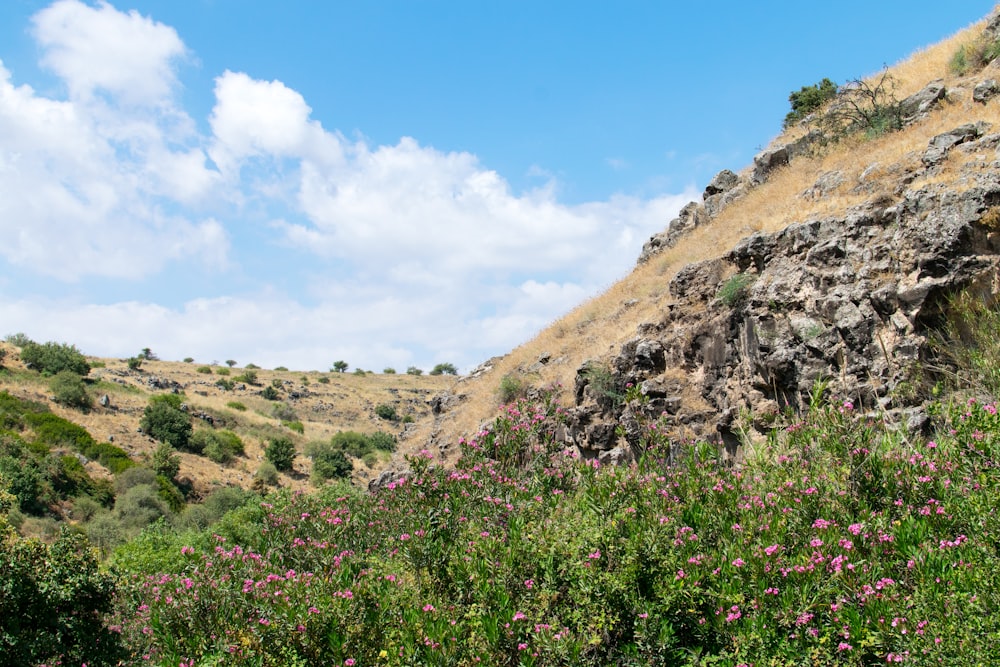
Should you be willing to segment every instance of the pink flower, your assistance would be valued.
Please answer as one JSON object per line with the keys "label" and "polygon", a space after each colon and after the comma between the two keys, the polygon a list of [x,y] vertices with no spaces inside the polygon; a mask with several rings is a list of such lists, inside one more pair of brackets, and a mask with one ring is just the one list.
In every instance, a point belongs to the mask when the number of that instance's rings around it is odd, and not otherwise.
{"label": "pink flower", "polygon": [[742,558],[738,558],[731,562],[733,566],[738,568],[744,566],[745,564],[745,560],[744,562]]}
{"label": "pink flower", "polygon": [[515,621],[523,620],[527,618],[525,614],[520,611],[518,611],[512,616],[512,621],[517,622]]}
{"label": "pink flower", "polygon": [[533,588],[534,582],[532,579],[524,580],[524,584],[526,588],[531,589]]}
{"label": "pink flower", "polygon": [[353,667],[351,666],[355,665],[355,661],[353,658],[349,658],[345,660],[344,665],[348,667]]}
{"label": "pink flower", "polygon": [[433,605],[428,603],[422,608],[424,612],[431,612],[435,611],[435,609]]}
{"label": "pink flower", "polygon": [[600,559],[602,554],[600,550],[596,550],[596,551],[588,555],[588,558],[592,560]]}

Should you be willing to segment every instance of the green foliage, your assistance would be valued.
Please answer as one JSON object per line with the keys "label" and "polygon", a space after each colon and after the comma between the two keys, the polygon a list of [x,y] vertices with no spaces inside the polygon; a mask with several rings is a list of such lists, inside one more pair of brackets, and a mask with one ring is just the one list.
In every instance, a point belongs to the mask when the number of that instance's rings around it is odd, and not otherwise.
{"label": "green foliage", "polygon": [[353,373],[356,376],[363,376],[368,375],[366,371],[360,368],[356,368]]}
{"label": "green foliage", "polygon": [[304,425],[301,421],[295,420],[285,420],[287,421],[282,421],[282,425],[291,430],[296,432],[300,434],[304,434]]}
{"label": "green foliage", "polygon": [[186,450],[193,430],[189,415],[180,409],[181,400],[176,394],[165,394],[151,397],[140,421],[140,426],[144,432],[163,443],[168,444],[177,450]]}
{"label": "green foliage", "polygon": [[522,377],[516,374],[507,374],[501,379],[498,391],[499,399],[501,403],[510,403],[524,396],[528,387]]}
{"label": "green foliage", "polygon": [[177,477],[180,469],[180,458],[176,454],[174,447],[167,442],[162,442],[154,452],[151,462],[152,469],[159,475],[171,480]]}
{"label": "green foliage", "polygon": [[803,87],[798,91],[792,92],[789,96],[791,111],[786,115],[783,127],[787,128],[817,110],[837,95],[838,85],[826,77],[819,82],[811,86]]}
{"label": "green foliage", "polygon": [[285,366],[276,366],[274,370],[276,371],[287,372],[289,369]]}
{"label": "green foliage", "polygon": [[984,35],[971,43],[960,46],[955,52],[949,62],[949,69],[956,75],[963,76],[981,69],[1000,56],[1000,40],[992,40]]}
{"label": "green foliage", "polygon": [[127,359],[127,367],[131,370],[140,370],[144,359],[145,358],[137,356],[135,357],[131,357]]}
{"label": "green foliage", "polygon": [[281,421],[293,421],[297,419],[297,415],[293,407],[287,403],[278,403],[271,406],[271,415],[272,417]]}
{"label": "green foliage", "polygon": [[251,369],[249,370],[245,370],[244,373],[238,376],[234,376],[233,380],[236,382],[242,382],[252,386],[258,386],[258,377],[256,371]]}
{"label": "green foliage", "polygon": [[894,93],[896,82],[886,69],[876,80],[868,81],[857,79],[843,87],[838,97],[838,104],[824,116],[823,122],[829,134],[834,137],[860,131],[871,137],[881,136],[886,133],[902,129],[903,125],[901,106]]}
{"label": "green foliage", "polygon": [[267,385],[260,393],[261,397],[267,400],[276,401],[280,399],[280,395],[278,391],[271,385]]}
{"label": "green foliage", "polygon": [[332,479],[349,478],[353,471],[353,465],[345,454],[344,450],[332,442],[328,443],[311,443],[307,450],[307,454],[313,461],[312,481],[314,485],[319,486]]}
{"label": "green foliage", "polygon": [[80,375],[87,375],[90,370],[90,366],[83,355],[72,345],[49,342],[42,344],[28,342],[21,348],[20,357],[28,368],[38,371],[44,375],[54,375],[62,371],[67,371]]}
{"label": "green foliage", "polygon": [[204,365],[196,368],[196,372],[202,374],[212,374],[213,370],[210,366]]}
{"label": "green foliage", "polygon": [[347,362],[342,360],[339,360],[334,362],[331,368],[331,372],[337,372],[341,373],[346,372],[349,366]]}
{"label": "green foliage", "polygon": [[259,370],[260,368],[261,367],[253,363],[247,363],[244,368],[250,370]]}
{"label": "green foliage", "polygon": [[137,485],[130,488],[116,499],[112,517],[120,534],[133,535],[157,521],[170,516],[169,506],[159,493],[159,483],[158,478],[154,483]]}
{"label": "green foliage", "polygon": [[202,454],[216,463],[225,464],[230,462],[237,456],[245,455],[245,448],[242,440],[237,434],[227,430],[214,430],[210,428],[197,429],[190,440],[189,449],[192,453]]}
{"label": "green foliage", "polygon": [[719,289],[717,296],[724,305],[731,308],[740,308],[747,298],[750,286],[755,282],[756,278],[753,274],[743,273],[738,273],[727,279]]}
{"label": "green foliage", "polygon": [[591,387],[594,397],[598,404],[607,409],[622,405],[625,400],[624,388],[609,366],[601,363],[592,362],[587,364],[582,373],[587,385]]}
{"label": "green foliage", "polygon": [[263,461],[255,474],[255,480],[266,486],[277,486],[279,482],[279,477],[277,468],[269,461]]}
{"label": "green foliage", "polygon": [[4,348],[0,348],[0,368],[3,368],[4,361],[6,357],[8,351]]}
{"label": "green foliage", "polygon": [[86,390],[84,382],[80,376],[70,371],[61,371],[51,378],[49,386],[56,403],[86,412],[92,407],[92,401]]}
{"label": "green foliage", "polygon": [[[109,443],[97,443],[84,428],[48,412],[41,406],[20,402],[20,423],[31,429],[37,442],[48,447],[68,447],[77,451],[90,459],[96,460],[115,474],[135,464],[125,451]],[[4,392],[0,392],[0,415],[7,409],[15,410],[14,406],[18,401]]]}
{"label": "green foliage", "polygon": [[238,401],[229,401],[226,405],[228,408],[242,412],[247,410],[247,406],[243,403]]}
{"label": "green foliage", "polygon": [[136,357],[143,360],[154,361],[159,360],[158,356],[148,347],[144,347],[141,351]]}
{"label": "green foliage", "polygon": [[444,374],[451,375],[457,375],[457,369],[452,363],[438,363],[430,372],[430,374],[435,376]]}
{"label": "green foliage", "polygon": [[194,359],[193,357],[187,356],[189,357],[185,357],[183,360],[184,363],[193,363]]}
{"label": "green foliage", "polygon": [[325,376],[320,376],[317,381],[321,384],[328,384],[331,382],[330,381],[329,377]]}
{"label": "green foliage", "polygon": [[238,363],[234,360],[230,359],[225,361],[225,364],[230,368],[234,368],[237,364]]}
{"label": "green foliage", "polygon": [[397,444],[397,438],[391,434],[380,431],[375,431],[377,432],[368,435],[368,441],[372,447],[379,451],[391,452],[395,451]]}
{"label": "green foliage", "polygon": [[227,377],[231,375],[231,372],[229,368],[219,368],[215,370],[216,375],[225,376]]}
{"label": "green foliage", "polygon": [[971,389],[974,394],[1000,397],[1000,338],[997,334],[1000,329],[1000,303],[971,292],[955,295],[946,305],[942,330],[931,333],[930,342],[938,365],[934,370],[942,377],[942,381],[954,389],[964,390]]}
{"label": "green foliage", "polygon": [[105,618],[112,608],[115,585],[114,576],[101,570],[85,538],[64,528],[51,546],[6,532],[0,526],[0,617],[0,654],[4,665],[77,664],[116,666],[124,656],[119,635],[108,629]]}
{"label": "green foliage", "polygon": [[394,406],[386,404],[380,404],[376,406],[375,411],[376,416],[384,420],[393,421],[397,421],[399,417]]}
{"label": "green foliage", "polygon": [[235,388],[235,382],[236,381],[224,378],[219,378],[215,383],[215,385],[224,391],[233,391]]}
{"label": "green foliage", "polygon": [[396,374],[396,369],[391,367],[387,367],[383,369],[383,374],[391,375]]}
{"label": "green foliage", "polygon": [[23,333],[8,334],[4,339],[6,342],[20,349],[22,349],[29,344],[35,342]]}
{"label": "green foliage", "polygon": [[413,366],[409,366],[406,371],[406,374],[415,376],[419,376],[423,374],[423,372],[420,368]]}
{"label": "green foliage", "polygon": [[265,450],[265,458],[273,464],[277,470],[284,472],[292,470],[296,451],[295,445],[290,439],[283,437],[275,437],[270,440]]}

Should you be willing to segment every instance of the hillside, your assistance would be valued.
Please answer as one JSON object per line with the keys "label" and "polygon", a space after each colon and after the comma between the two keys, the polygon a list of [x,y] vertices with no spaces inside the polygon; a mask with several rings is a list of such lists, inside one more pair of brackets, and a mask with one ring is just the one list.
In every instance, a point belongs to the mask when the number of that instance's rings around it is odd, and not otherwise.
{"label": "hillside", "polygon": [[[671,412],[670,431],[679,438],[705,437],[736,449],[737,415],[750,410],[774,414],[803,407],[816,380],[830,380],[832,393],[919,426],[923,417],[910,409],[921,403],[919,381],[909,375],[915,363],[927,359],[929,326],[939,321],[944,303],[958,290],[975,286],[984,298],[995,292],[997,257],[993,208],[1000,200],[995,154],[1000,134],[1000,105],[993,97],[1000,64],[970,64],[997,35],[997,19],[985,20],[845,89],[874,97],[843,95],[818,113],[790,126],[739,173],[721,171],[704,194],[646,246],[637,268],[602,294],[584,303],[521,346],[459,381],[445,413],[419,427],[411,441],[438,445],[443,460],[455,460],[457,438],[473,433],[496,412],[503,386],[526,389],[556,386],[572,417],[563,439],[589,457],[626,450],[629,442],[615,434],[633,418],[620,399],[629,383],[638,384],[657,410]],[[844,131],[828,121],[846,105],[876,103],[900,112],[899,131]],[[774,421],[763,420],[747,433],[761,439]]]}

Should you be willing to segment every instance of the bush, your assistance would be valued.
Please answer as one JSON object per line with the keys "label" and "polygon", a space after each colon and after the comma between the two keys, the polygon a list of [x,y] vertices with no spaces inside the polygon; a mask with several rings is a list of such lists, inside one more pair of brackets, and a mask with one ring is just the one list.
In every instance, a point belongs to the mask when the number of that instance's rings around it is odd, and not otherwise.
{"label": "bush", "polygon": [[330,445],[335,449],[356,458],[360,458],[373,449],[373,445],[369,440],[368,436],[354,431],[342,431],[334,435],[330,441]]}
{"label": "bush", "polygon": [[877,80],[871,82],[859,79],[854,80],[844,87],[838,98],[838,103],[823,117],[823,122],[830,134],[835,137],[861,130],[871,137],[902,129],[903,123],[901,106],[894,93],[895,87],[895,80],[886,69]]}
{"label": "bush", "polygon": [[283,437],[277,437],[271,439],[265,450],[265,458],[273,464],[277,470],[285,472],[292,470],[296,451],[295,445],[290,439]]}
{"label": "bush", "polygon": [[318,378],[318,382],[322,384],[328,384],[330,383],[330,379],[325,376],[321,376]]}
{"label": "bush", "polygon": [[342,450],[332,443],[315,443],[310,447],[309,455],[313,462],[312,481],[314,485],[319,486],[331,479],[349,478],[353,471],[353,465]]}
{"label": "bush", "polygon": [[127,367],[131,370],[140,370],[144,359],[138,356],[136,357],[132,357],[127,359]]}
{"label": "bush", "polygon": [[35,342],[23,333],[12,334],[7,335],[4,340],[8,343],[20,349],[22,349],[29,344]]}
{"label": "bush", "polygon": [[188,443],[193,431],[191,422],[187,413],[179,409],[180,400],[177,395],[168,394],[152,397],[145,409],[140,425],[144,432],[161,442],[166,443],[179,450],[184,450],[188,448]]}
{"label": "bush", "polygon": [[166,442],[162,442],[154,452],[151,464],[153,469],[158,476],[162,476],[170,480],[176,478],[180,469],[180,459],[176,454],[175,448]]}
{"label": "bush", "polygon": [[212,374],[213,372],[212,368],[209,366],[199,366],[196,370],[197,373],[206,374]]}
{"label": "bush", "polygon": [[245,370],[243,374],[234,377],[233,380],[237,382],[243,382],[249,385],[254,386],[258,385],[258,378],[257,373],[253,370]]}
{"label": "bush", "polygon": [[393,375],[391,374],[396,374],[396,370],[391,367],[387,367],[383,369],[383,374],[388,374]]}
{"label": "bush", "polygon": [[730,277],[722,286],[717,293],[717,297],[728,307],[733,308],[737,308],[741,306],[747,297],[749,287],[755,282],[756,278],[751,274],[743,273],[739,273]]}
{"label": "bush", "polygon": [[959,47],[953,55],[949,63],[950,70],[959,76],[963,76],[971,72],[980,70],[1000,55],[1000,40],[991,40],[984,35],[971,43]]}
{"label": "bush", "polygon": [[238,363],[234,360],[230,359],[225,361],[225,364],[230,368],[235,367]]}
{"label": "bush", "polygon": [[92,407],[92,401],[86,390],[84,383],[81,377],[75,373],[68,371],[61,371],[52,378],[49,386],[56,403],[86,412]]}
{"label": "bush", "polygon": [[224,378],[219,378],[215,383],[215,385],[224,391],[233,391],[235,388],[235,381]]}
{"label": "bush", "polygon": [[390,421],[397,421],[399,418],[393,405],[381,404],[375,407],[375,413],[379,418]]}
{"label": "bush", "polygon": [[411,366],[406,369],[406,374],[415,376],[419,376],[423,374],[423,372],[419,367]]}
{"label": "bush", "polygon": [[255,474],[255,481],[259,480],[262,484],[270,486],[276,486],[279,482],[279,477],[277,468],[269,461],[263,461]]}
{"label": "bush", "polygon": [[397,444],[396,436],[380,431],[368,435],[368,440],[372,447],[378,450],[389,452],[395,451]]}
{"label": "bush", "polygon": [[280,395],[278,391],[272,385],[268,385],[260,392],[260,396],[265,399],[272,401],[276,401],[280,399]]}
{"label": "bush", "polygon": [[243,455],[245,450],[242,440],[237,434],[227,430],[200,429],[191,440],[198,440],[202,447],[202,453],[211,460],[217,463],[223,464],[231,462],[235,457]]}
{"label": "bush", "polygon": [[92,550],[84,537],[64,527],[52,545],[7,534],[0,525],[0,586],[0,653],[4,665],[74,664],[115,665],[126,656],[120,645],[121,635],[108,630],[103,621],[111,611],[115,592],[115,576],[101,569]]}
{"label": "bush", "polygon": [[451,375],[457,375],[457,369],[452,363],[441,363],[434,366],[434,367],[428,374],[436,376],[444,374]]}
{"label": "bush", "polygon": [[285,366],[278,366],[273,370],[280,372],[287,372],[289,369]]}
{"label": "bush", "polygon": [[216,375],[225,376],[227,377],[231,375],[231,372],[229,368],[219,368],[215,370]]}
{"label": "bush", "polygon": [[341,360],[339,360],[334,362],[331,369],[333,372],[337,372],[341,373],[346,372],[348,366],[348,362]]}
{"label": "bush", "polygon": [[247,410],[247,406],[243,403],[238,401],[231,401],[226,404],[228,408],[242,412]]}
{"label": "bush", "polygon": [[20,355],[23,362],[31,369],[38,371],[44,375],[54,375],[62,371],[68,371],[82,376],[89,373],[90,367],[84,356],[79,352],[75,346],[51,342],[40,344],[29,342],[21,350]]}
{"label": "bush", "polygon": [[789,101],[791,105],[791,110],[786,116],[783,127],[787,128],[817,110],[837,95],[838,85],[826,77],[819,82],[811,86],[803,87],[798,91],[789,94]]}
{"label": "bush", "polygon": [[295,420],[289,421],[283,421],[282,425],[291,430],[296,432],[300,434],[304,434],[304,425],[301,421]]}
{"label": "bush", "polygon": [[523,397],[527,388],[526,384],[520,376],[513,374],[509,374],[504,376],[501,380],[499,388],[499,398],[501,403],[510,403],[519,398]]}
{"label": "bush", "polygon": [[183,360],[184,363],[192,363],[194,360],[194,358],[189,356],[190,357],[185,357]]}

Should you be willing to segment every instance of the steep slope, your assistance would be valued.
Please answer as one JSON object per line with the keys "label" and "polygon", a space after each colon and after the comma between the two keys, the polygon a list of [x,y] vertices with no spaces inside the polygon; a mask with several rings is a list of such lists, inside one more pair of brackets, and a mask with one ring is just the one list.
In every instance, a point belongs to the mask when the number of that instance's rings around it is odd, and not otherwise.
{"label": "steep slope", "polygon": [[[674,438],[705,438],[726,444],[734,454],[739,429],[768,429],[770,416],[802,407],[817,380],[828,381],[832,395],[885,412],[916,429],[922,422],[912,376],[913,364],[927,353],[927,334],[948,295],[968,286],[993,295],[997,290],[998,243],[995,228],[1000,197],[997,156],[1000,133],[1000,102],[992,98],[1000,68],[996,63],[959,74],[954,71],[956,55],[998,38],[996,15],[911,58],[861,84],[864,91],[884,84],[889,101],[898,101],[902,130],[880,134],[860,131],[835,138],[819,116],[785,131],[741,173],[722,172],[707,189],[703,201],[693,203],[644,249],[642,260],[631,274],[504,357],[486,363],[437,402],[438,419],[413,432],[406,447],[435,446],[442,461],[454,460],[458,437],[474,432],[497,411],[503,388],[559,386],[563,404],[573,405],[563,439],[586,456],[627,457],[635,410],[667,415]],[[643,400],[625,401],[627,384],[638,386]],[[743,424],[740,414],[757,414],[756,423]]]}

